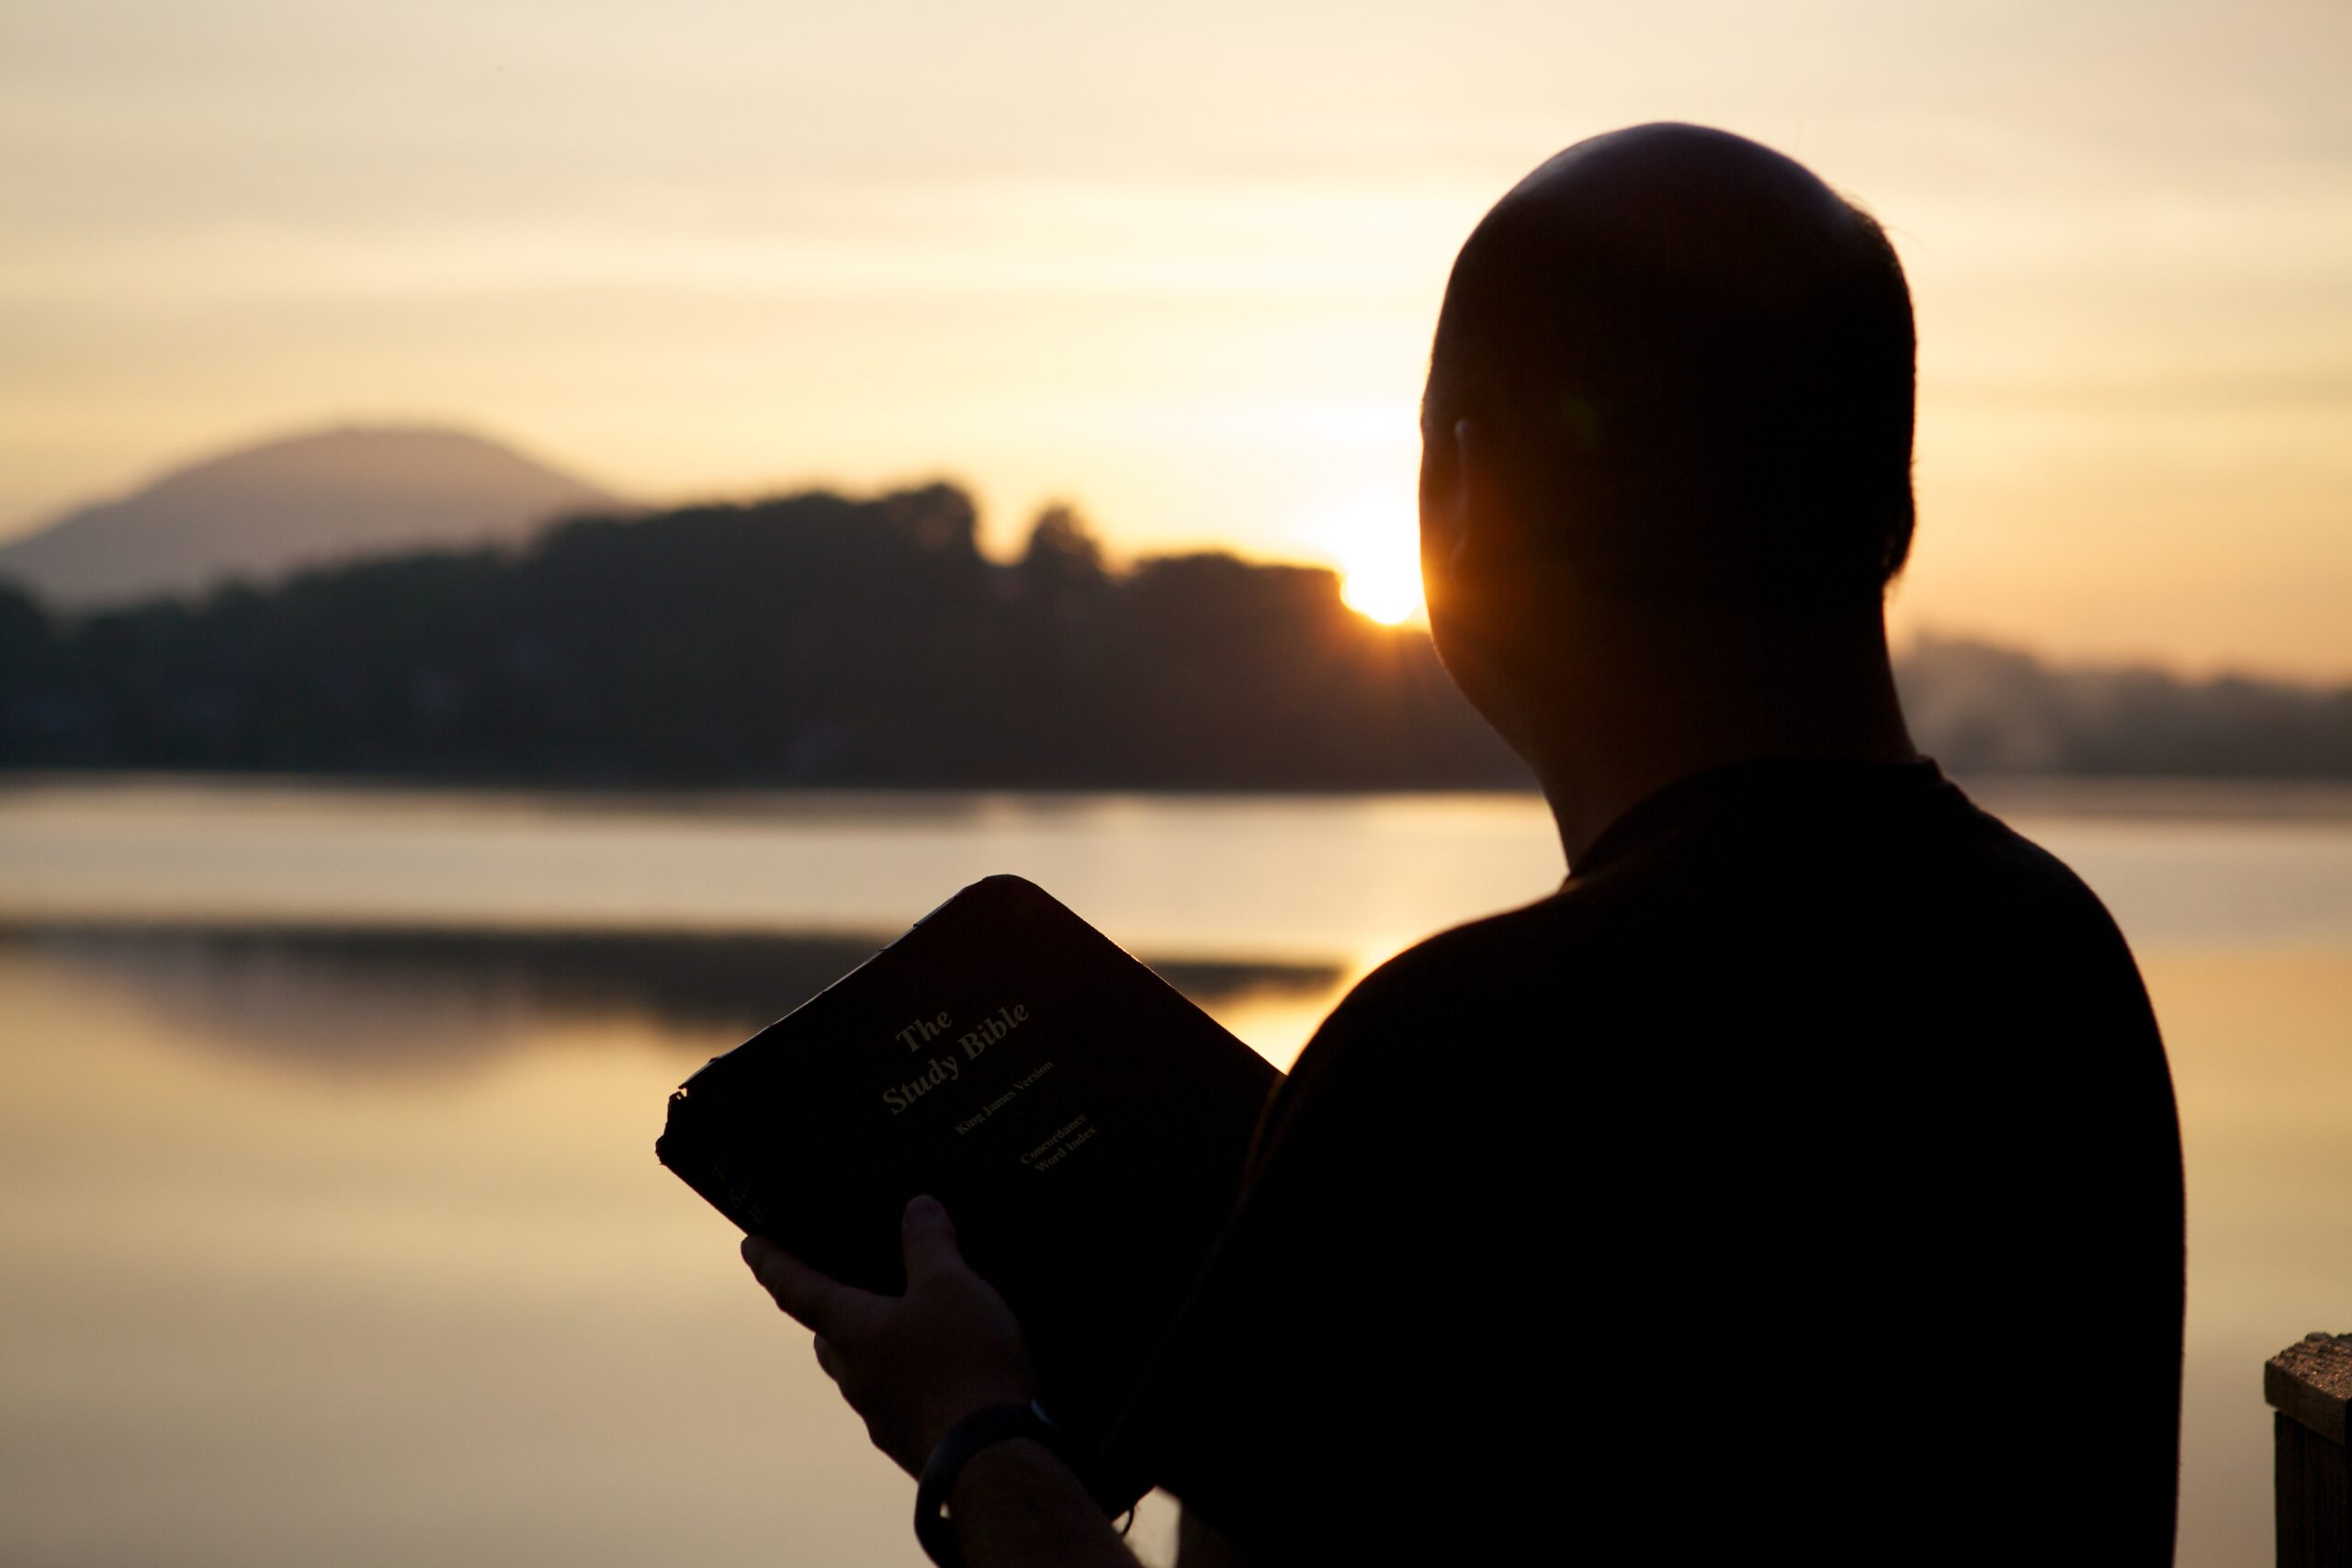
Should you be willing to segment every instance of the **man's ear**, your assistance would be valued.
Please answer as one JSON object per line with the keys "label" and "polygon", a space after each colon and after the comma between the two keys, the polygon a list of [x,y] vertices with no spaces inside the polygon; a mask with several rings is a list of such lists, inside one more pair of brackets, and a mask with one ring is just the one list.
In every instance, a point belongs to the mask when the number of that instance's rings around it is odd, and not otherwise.
{"label": "man's ear", "polygon": [[1514,517],[1503,500],[1489,432],[1475,419],[1464,418],[1453,423],[1447,464],[1443,563],[1450,576],[1459,579],[1509,569],[1520,544],[1513,528]]}
{"label": "man's ear", "polygon": [[1426,585],[1433,592],[1453,576],[1453,566],[1462,533],[1464,502],[1460,445],[1463,422],[1457,421],[1449,428],[1432,430],[1424,425],[1418,493],[1422,569]]}
{"label": "man's ear", "polygon": [[1442,429],[1424,432],[1419,492],[1421,559],[1425,592],[1433,611],[1461,604],[1464,592],[1475,592],[1475,581],[1506,564],[1509,552],[1508,518],[1498,503],[1490,441],[1479,422],[1463,417]]}
{"label": "man's ear", "polygon": [[1462,419],[1443,429],[1424,431],[1420,489],[1423,577],[1430,635],[1445,670],[1474,707],[1514,747],[1520,746],[1514,683],[1508,676],[1516,593],[1511,579],[1518,546],[1514,513],[1505,502],[1489,433],[1475,420]]}

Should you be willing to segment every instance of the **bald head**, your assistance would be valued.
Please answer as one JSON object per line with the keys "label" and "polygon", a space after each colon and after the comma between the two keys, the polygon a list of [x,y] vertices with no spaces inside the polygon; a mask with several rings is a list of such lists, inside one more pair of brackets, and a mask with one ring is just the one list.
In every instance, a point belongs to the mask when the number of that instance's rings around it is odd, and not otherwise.
{"label": "bald head", "polygon": [[1903,272],[1878,225],[1791,159],[1724,131],[1653,124],[1588,140],[1548,160],[1495,206],[1461,250],[1441,315],[1424,415],[1432,437],[1474,421],[1509,496],[1578,578],[1618,595],[1801,612],[1873,601],[1906,557],[1912,530],[1913,327]]}

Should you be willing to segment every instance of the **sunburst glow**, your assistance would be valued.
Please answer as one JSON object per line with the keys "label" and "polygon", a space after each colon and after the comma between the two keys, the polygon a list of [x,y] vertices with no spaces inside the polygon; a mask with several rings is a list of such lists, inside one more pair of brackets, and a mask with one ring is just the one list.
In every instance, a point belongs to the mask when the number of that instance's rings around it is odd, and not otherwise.
{"label": "sunburst glow", "polygon": [[1392,496],[1358,497],[1316,513],[1306,530],[1319,549],[1333,561],[1341,578],[1341,597],[1350,608],[1370,619],[1387,625],[1400,625],[1423,614],[1418,527],[1408,504],[1400,507]]}

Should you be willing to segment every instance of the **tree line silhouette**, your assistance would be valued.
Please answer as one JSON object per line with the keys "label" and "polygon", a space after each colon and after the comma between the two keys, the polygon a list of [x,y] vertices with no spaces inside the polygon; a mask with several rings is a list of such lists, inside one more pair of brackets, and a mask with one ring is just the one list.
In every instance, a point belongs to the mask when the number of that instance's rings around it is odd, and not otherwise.
{"label": "tree line silhouette", "polygon": [[[1375,625],[1346,608],[1331,571],[1204,554],[1157,558],[1116,572],[1070,509],[1047,509],[1011,565],[981,555],[972,501],[954,486],[933,485],[862,500],[818,491],[763,502],[566,522],[523,549],[422,553],[304,573],[283,582],[67,618],[0,584],[0,766],[305,772],[565,783],[1091,788],[1305,789],[1521,786],[1525,773],[1453,691],[1421,631]],[[2186,682],[2154,671],[2066,672],[2002,649],[1951,641],[1922,643],[1903,671],[1922,745],[1955,769],[2352,777],[2352,694],[2254,682]]]}
{"label": "tree line silhouette", "polygon": [[1422,635],[1370,624],[1343,606],[1331,573],[1204,554],[1159,559],[1117,574],[1068,508],[1046,513],[1017,563],[1000,567],[978,551],[974,504],[958,489],[935,484],[862,501],[828,493],[562,524],[523,551],[432,552],[305,573],[280,584],[62,620],[15,592],[0,602],[0,757],[16,765],[306,771],[589,782],[1012,786],[1329,787],[1519,784],[1517,765],[1453,694]]}

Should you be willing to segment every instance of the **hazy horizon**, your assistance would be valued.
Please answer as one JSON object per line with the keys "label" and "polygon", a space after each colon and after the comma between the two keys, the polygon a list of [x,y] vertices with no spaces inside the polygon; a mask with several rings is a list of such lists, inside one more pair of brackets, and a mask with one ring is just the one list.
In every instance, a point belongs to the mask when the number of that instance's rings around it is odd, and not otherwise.
{"label": "hazy horizon", "polygon": [[[812,490],[832,490],[857,497],[943,481],[967,491],[979,504],[983,542],[994,560],[1015,561],[1038,510],[1069,503],[1103,538],[1114,564],[1127,568],[1152,556],[1196,549],[1230,552],[1251,561],[1326,566],[1339,572],[1344,584],[1363,572],[1332,552],[1280,540],[1263,547],[1246,540],[1209,538],[1122,548],[1114,520],[1102,519],[1068,492],[1050,495],[1029,513],[1010,516],[990,508],[979,489],[953,472],[917,469],[865,486],[842,486],[819,479],[730,492],[716,486],[691,488],[668,496],[616,491],[618,505],[661,510],[683,506],[754,504]],[[1985,642],[2085,671],[2156,670],[2188,680],[2242,677],[2324,687],[2352,681],[2352,665],[2313,670],[2271,665],[2225,653],[2200,660],[2150,651],[2089,649],[2070,655],[2052,642],[2032,640],[2030,633],[2005,641],[1975,625],[1926,619],[1905,613],[1900,579],[1890,597],[1890,622],[1897,654],[1939,642]],[[14,525],[0,521],[0,547],[32,536],[53,523],[136,496],[161,481],[281,441],[342,434],[419,433],[482,439],[563,474],[603,488],[600,471],[562,455],[513,441],[495,430],[422,416],[317,421],[145,468],[137,479]],[[1410,615],[1386,614],[1350,584],[1350,605],[1375,621],[1421,623],[1417,593]],[[436,547],[421,539],[416,550]]]}
{"label": "hazy horizon", "polygon": [[1896,622],[2027,644],[2062,658],[2352,679],[2352,108],[2339,90],[2352,14],[2320,3],[1995,4],[1957,15],[1818,0],[1762,14],[1724,2],[1599,11],[1507,3],[1460,8],[1211,4],[1175,17],[1029,1],[977,12],[915,0],[824,13],[707,0],[683,6],[421,4],[362,13],[234,0],[194,13],[153,0],[23,0],[0,23],[0,536],[206,454],[320,423],[427,420],[476,429],[650,502],[949,476],[972,488],[999,555],[1047,500],[1073,500],[1122,556],[1197,547],[1361,569],[1409,552],[1415,413],[1429,331],[1453,249],[1491,199],[1559,145],[1638,119],[1721,123],[1795,154],[1884,220],[1913,278],[1922,338],[1918,557],[1894,600]]}

